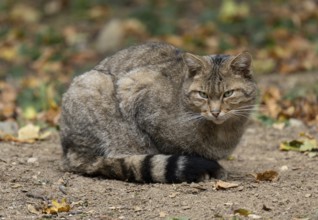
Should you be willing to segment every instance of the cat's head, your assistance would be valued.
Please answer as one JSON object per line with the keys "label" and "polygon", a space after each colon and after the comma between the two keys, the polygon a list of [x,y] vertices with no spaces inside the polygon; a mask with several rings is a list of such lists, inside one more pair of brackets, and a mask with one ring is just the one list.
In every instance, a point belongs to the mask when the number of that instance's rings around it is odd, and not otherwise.
{"label": "cat's head", "polygon": [[257,93],[257,87],[252,75],[251,67],[252,59],[251,55],[247,52],[243,52],[235,56],[223,55],[198,56],[187,53],[184,54],[184,59],[187,69],[186,79],[183,87],[184,99],[185,104],[192,112],[197,113],[216,124],[221,124],[228,120],[235,120],[246,119],[254,106]]}

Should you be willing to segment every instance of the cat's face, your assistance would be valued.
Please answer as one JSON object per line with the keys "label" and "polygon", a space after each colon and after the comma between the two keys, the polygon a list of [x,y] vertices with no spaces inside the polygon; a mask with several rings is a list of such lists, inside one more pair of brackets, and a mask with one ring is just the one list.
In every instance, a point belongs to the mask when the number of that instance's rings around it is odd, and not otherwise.
{"label": "cat's face", "polygon": [[257,88],[250,71],[251,61],[251,57],[246,51],[237,56],[215,55],[202,57],[194,56],[188,54],[186,60],[189,68],[189,72],[187,78],[184,89],[186,97],[186,104],[194,113],[199,114],[204,118],[211,121],[216,124],[221,124],[228,120],[232,119],[235,120],[246,119],[253,108],[257,92]]}

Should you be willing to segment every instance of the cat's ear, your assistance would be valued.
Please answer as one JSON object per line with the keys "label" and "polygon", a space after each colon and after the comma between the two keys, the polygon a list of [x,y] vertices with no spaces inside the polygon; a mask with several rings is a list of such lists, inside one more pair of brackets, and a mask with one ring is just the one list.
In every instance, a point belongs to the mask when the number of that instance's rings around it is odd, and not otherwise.
{"label": "cat's ear", "polygon": [[231,69],[233,70],[235,74],[239,74],[245,77],[251,77],[251,69],[252,57],[249,52],[245,51],[235,57],[231,60],[230,65]]}
{"label": "cat's ear", "polygon": [[203,68],[205,64],[203,60],[199,57],[190,53],[185,53],[183,57],[185,63],[188,67],[189,71],[187,76],[189,77],[187,78],[191,78],[193,77]]}

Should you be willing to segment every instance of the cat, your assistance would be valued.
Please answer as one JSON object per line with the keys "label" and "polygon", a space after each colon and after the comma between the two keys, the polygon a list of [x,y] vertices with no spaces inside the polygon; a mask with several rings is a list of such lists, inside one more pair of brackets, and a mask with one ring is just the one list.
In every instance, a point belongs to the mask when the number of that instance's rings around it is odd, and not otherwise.
{"label": "cat", "polygon": [[238,144],[246,126],[250,114],[254,106],[257,92],[257,86],[252,73],[251,67],[252,57],[248,52],[242,52],[236,56],[226,55],[218,55],[200,56],[185,52],[169,44],[160,42],[151,42],[121,50],[112,56],[106,58],[91,70],[75,78],[67,92],[63,95],[60,125],[60,134],[63,151],[63,164],[65,170],[91,176],[102,176],[106,178],[134,182],[148,183],[153,182],[167,183],[196,182],[211,178],[223,179],[227,178],[227,171],[216,161],[229,156]]}

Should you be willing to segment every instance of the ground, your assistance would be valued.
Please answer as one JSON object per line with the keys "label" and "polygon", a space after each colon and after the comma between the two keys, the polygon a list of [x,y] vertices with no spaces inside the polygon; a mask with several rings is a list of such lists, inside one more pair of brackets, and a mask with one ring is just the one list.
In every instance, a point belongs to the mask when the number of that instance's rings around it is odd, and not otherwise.
{"label": "ground", "polygon": [[[138,184],[98,178],[92,178],[70,173],[65,173],[59,169],[61,153],[58,135],[54,135],[48,140],[31,144],[24,144],[0,142],[0,219],[39,219],[43,218],[62,219],[177,219],[288,219],[318,219],[318,157],[311,158],[307,155],[297,152],[279,150],[279,145],[282,141],[296,139],[300,132],[306,132],[318,138],[317,129],[313,127],[308,127],[301,123],[295,123],[288,127],[280,129],[267,126],[253,119],[234,154],[231,160],[220,161],[231,174],[226,182],[237,183],[238,187],[221,190],[215,188],[216,179],[196,184]],[[270,76],[265,79],[261,79],[261,86],[265,84],[280,84],[284,87],[293,86],[294,82],[317,79],[317,73],[291,76],[286,80],[281,76]],[[43,214],[38,211],[45,209],[43,204],[50,203],[54,199],[60,200],[65,197],[71,206],[70,212],[59,212],[58,215]],[[273,169],[278,172],[278,179],[273,181],[256,181],[253,174]],[[234,212],[239,209],[245,209],[253,213],[248,217],[241,216],[233,217]]]}

